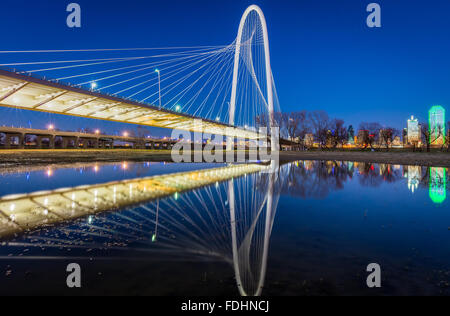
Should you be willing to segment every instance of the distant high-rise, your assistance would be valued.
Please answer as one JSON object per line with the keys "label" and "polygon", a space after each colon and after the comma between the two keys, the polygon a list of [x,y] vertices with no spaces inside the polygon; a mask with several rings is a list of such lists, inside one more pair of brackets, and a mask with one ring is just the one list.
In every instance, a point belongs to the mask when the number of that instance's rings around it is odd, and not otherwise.
{"label": "distant high-rise", "polygon": [[445,142],[446,133],[445,118],[445,109],[441,106],[433,106],[429,112],[429,121],[430,143],[433,145],[443,145]]}
{"label": "distant high-rise", "polygon": [[354,129],[352,125],[350,125],[348,129],[348,144],[353,145],[355,144],[355,140]]}
{"label": "distant high-rise", "polygon": [[411,119],[408,119],[407,128],[407,135],[408,143],[411,144],[417,144],[420,140],[419,122],[417,118],[415,120],[414,116],[411,116]]}

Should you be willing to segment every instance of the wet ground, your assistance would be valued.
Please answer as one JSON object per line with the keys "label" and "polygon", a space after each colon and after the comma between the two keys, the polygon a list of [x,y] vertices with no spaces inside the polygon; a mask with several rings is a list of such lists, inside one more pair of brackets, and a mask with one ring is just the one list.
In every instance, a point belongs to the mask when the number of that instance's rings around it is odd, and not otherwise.
{"label": "wet ground", "polygon": [[[450,295],[450,204],[447,198],[449,169],[380,164],[327,161],[300,161],[281,166],[276,174],[254,174],[165,199],[118,211],[108,212],[80,219],[73,222],[33,231],[2,242],[0,250],[0,294],[68,294],[182,295],[239,295],[238,282],[249,295],[263,282],[262,296],[295,295]],[[186,165],[151,163],[140,163],[91,165],[53,169],[49,175],[48,168],[2,174],[0,194],[24,193],[82,184],[88,184],[167,173],[201,167],[210,169],[213,165]],[[73,262],[79,263],[82,268],[83,278],[81,289],[68,289],[66,285],[66,265]],[[382,273],[382,288],[368,289],[366,266],[371,263],[379,263]],[[234,235],[239,251],[233,252]],[[229,195],[232,184],[234,195]],[[230,213],[232,204],[235,213]]]}

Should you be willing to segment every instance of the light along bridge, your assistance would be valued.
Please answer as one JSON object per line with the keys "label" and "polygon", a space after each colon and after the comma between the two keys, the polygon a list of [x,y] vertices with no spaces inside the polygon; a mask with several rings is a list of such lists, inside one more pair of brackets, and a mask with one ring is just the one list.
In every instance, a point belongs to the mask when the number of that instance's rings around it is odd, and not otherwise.
{"label": "light along bridge", "polygon": [[[129,143],[133,143],[132,148],[137,149],[170,149],[176,142],[175,140],[159,139],[145,138],[126,136],[104,135],[95,133],[93,134],[87,133],[32,129],[5,127],[0,127],[0,134],[4,134],[5,138],[3,148],[7,149],[14,148],[22,149],[29,148],[43,149],[46,142],[46,148],[52,149],[59,148],[63,149],[72,148],[84,148],[82,149],[93,148],[97,149],[99,148],[110,149],[114,148],[114,141]],[[25,141],[27,135],[32,136],[36,136],[35,144],[27,144]],[[58,137],[60,141],[59,147],[56,145]]]}

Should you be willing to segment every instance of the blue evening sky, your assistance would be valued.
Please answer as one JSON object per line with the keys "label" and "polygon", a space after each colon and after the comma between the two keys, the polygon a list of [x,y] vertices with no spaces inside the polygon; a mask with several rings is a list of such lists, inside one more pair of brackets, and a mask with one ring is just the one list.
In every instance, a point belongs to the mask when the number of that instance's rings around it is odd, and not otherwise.
{"label": "blue evening sky", "polygon": [[[88,0],[2,0],[2,9],[0,50],[55,49],[154,47],[218,45],[230,44],[235,38],[240,18],[246,7],[253,3],[260,5],[268,20],[273,70],[283,111],[310,110],[326,110],[331,116],[341,118],[357,127],[361,121],[375,121],[403,129],[409,116],[414,115],[426,121],[428,108],[437,104],[450,108],[450,0],[377,0],[382,8],[382,29],[371,29],[366,26],[366,6],[373,1],[365,0],[131,0],[124,1]],[[91,122],[74,118],[59,118],[48,114],[26,113],[3,108],[0,112],[0,124],[25,124],[32,119],[34,127],[43,127],[48,120],[56,120],[56,124],[67,128],[98,125],[110,132],[128,128],[122,124]],[[65,8],[70,2],[78,2],[82,8],[82,29],[69,29],[65,23],[67,15]]]}

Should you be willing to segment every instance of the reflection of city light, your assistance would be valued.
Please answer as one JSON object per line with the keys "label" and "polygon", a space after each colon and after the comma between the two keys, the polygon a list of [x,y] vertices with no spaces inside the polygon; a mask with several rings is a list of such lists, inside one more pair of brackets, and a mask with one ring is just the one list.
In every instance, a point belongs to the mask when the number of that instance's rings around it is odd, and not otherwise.
{"label": "reflection of city light", "polygon": [[88,217],[88,223],[89,225],[93,223],[94,218],[92,215]]}
{"label": "reflection of city light", "polygon": [[178,200],[179,196],[179,194],[177,191],[174,195],[175,200]]}
{"label": "reflection of city light", "polygon": [[128,164],[125,162],[122,163],[122,168],[123,170],[127,170],[128,168]]}
{"label": "reflection of city light", "polygon": [[447,182],[446,174],[446,170],[443,168],[430,168],[430,178],[429,191],[429,195],[432,201],[437,204],[442,204],[446,199],[446,180]]}
{"label": "reflection of city light", "polygon": [[419,185],[421,177],[421,167],[417,166],[408,166],[407,169],[407,175],[406,175],[408,179],[408,189],[412,191],[413,194],[417,189]]}
{"label": "reflection of city light", "polygon": [[98,128],[96,131],[95,129],[95,134],[98,134],[96,135],[100,134],[100,130]]}
{"label": "reflection of city light", "polygon": [[47,176],[50,177],[53,175],[53,171],[50,169],[48,169],[47,172]]}
{"label": "reflection of city light", "polygon": [[124,137],[128,137],[129,135],[129,133],[128,132],[124,132],[123,135]]}
{"label": "reflection of city light", "polygon": [[47,126],[48,130],[54,130],[55,128],[56,127],[52,124],[50,124]]}
{"label": "reflection of city light", "polygon": [[99,166],[97,165],[95,166],[94,167],[94,172],[96,172],[96,174],[99,170]]}

